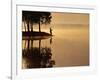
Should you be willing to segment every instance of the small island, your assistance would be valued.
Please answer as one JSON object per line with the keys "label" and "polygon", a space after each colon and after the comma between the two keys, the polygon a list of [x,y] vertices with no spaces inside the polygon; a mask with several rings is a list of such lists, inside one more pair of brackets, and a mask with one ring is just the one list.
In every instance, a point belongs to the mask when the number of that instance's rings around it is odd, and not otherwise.
{"label": "small island", "polygon": [[[22,36],[25,37],[31,37],[32,38],[33,37],[37,39],[41,39],[44,38],[42,39],[47,38],[54,36],[52,34],[52,29],[50,26],[50,32],[46,33],[48,32],[45,32],[41,31],[41,25],[43,24],[47,24],[45,25],[50,24],[51,20],[52,16],[51,18],[51,13],[49,12],[39,12],[27,11],[23,11],[22,14],[23,14],[22,19],[23,22],[22,25],[24,27],[24,31],[22,31]],[[39,29],[38,27],[39,31],[35,31],[34,29],[34,25],[38,25]]]}
{"label": "small island", "polygon": [[24,35],[21,36],[52,36],[54,35],[44,32],[39,32],[35,31],[33,32],[25,32],[21,33]]}

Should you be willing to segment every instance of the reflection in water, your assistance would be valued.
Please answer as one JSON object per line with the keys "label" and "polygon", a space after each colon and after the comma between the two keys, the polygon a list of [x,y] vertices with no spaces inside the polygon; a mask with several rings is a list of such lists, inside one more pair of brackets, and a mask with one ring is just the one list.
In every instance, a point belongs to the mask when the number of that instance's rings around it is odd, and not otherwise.
{"label": "reflection in water", "polygon": [[[28,37],[26,38],[23,37],[22,44],[22,48],[23,52],[22,57],[23,55],[22,60],[22,67],[23,69],[34,68],[52,67],[63,67],[80,66],[89,66],[89,26],[87,25],[70,25],[70,26],[68,25],[55,25],[55,29],[54,27],[53,32],[54,36],[51,38],[46,38],[42,36],[43,39],[39,39],[39,38],[35,36],[36,37],[35,39],[31,37],[29,39]],[[61,27],[63,26],[63,28]],[[56,65],[55,63],[56,61]]]}
{"label": "reflection in water", "polygon": [[[22,58],[23,56],[22,64],[22,68],[41,68],[54,67],[52,66],[56,63],[54,62],[56,61],[52,60],[52,54],[51,47],[46,46],[44,47],[41,46],[41,42],[42,40],[41,39],[37,40],[29,39],[25,39],[27,40],[23,40],[23,45]],[[38,41],[39,46],[35,46],[34,43],[35,42]],[[52,37],[50,40],[50,46],[52,43]]]}

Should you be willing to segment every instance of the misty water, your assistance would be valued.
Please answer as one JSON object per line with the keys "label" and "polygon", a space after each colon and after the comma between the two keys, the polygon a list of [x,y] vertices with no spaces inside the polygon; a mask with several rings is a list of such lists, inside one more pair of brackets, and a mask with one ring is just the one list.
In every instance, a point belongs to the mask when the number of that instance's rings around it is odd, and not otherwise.
{"label": "misty water", "polygon": [[[51,37],[47,37],[46,39],[42,39],[34,40],[34,35],[33,38],[29,39],[23,39],[22,42],[22,68],[24,69],[37,68],[41,68],[58,67],[65,67],[82,66],[88,66],[89,64],[89,29],[88,25],[75,25],[77,24],[73,25],[69,25],[63,24],[62,25],[56,24],[58,25],[53,25],[53,32],[52,30],[53,36]],[[40,28],[43,30],[48,32],[49,31],[48,27],[47,29]]]}

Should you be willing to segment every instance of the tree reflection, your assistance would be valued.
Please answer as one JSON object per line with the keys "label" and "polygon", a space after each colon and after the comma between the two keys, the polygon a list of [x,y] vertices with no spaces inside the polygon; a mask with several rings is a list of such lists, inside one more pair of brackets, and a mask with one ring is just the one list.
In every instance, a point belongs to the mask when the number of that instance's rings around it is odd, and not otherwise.
{"label": "tree reflection", "polygon": [[[22,51],[22,57],[25,62],[22,62],[23,65],[24,63],[24,67],[21,68],[42,68],[53,67],[54,64],[55,66],[55,62],[52,58],[52,53],[51,48],[46,46],[47,47],[41,47],[41,39],[37,41],[39,41],[39,46],[37,47],[34,46],[34,41],[36,40],[25,40],[25,44],[24,42],[25,46],[24,49]],[[50,40],[50,45],[51,43],[51,38]],[[27,46],[26,44],[27,42]]]}

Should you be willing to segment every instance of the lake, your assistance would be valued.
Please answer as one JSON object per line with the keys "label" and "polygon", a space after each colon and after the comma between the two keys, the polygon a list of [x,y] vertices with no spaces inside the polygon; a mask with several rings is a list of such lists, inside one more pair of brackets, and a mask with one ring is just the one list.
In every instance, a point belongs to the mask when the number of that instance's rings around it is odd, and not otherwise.
{"label": "lake", "polygon": [[[30,39],[23,39],[22,42],[22,69],[38,68],[42,68],[59,67],[65,67],[82,66],[89,66],[89,25],[75,24],[55,24],[57,25],[52,25],[53,27],[52,26],[53,32],[52,30],[53,36],[45,39],[39,39],[35,40],[34,37]],[[48,28],[42,27],[42,31],[48,32],[49,30]]]}

